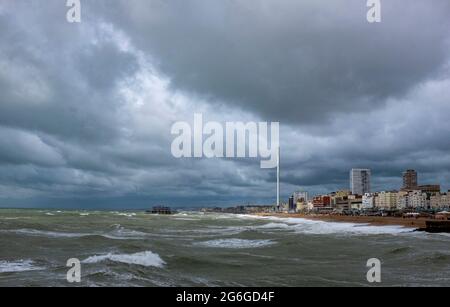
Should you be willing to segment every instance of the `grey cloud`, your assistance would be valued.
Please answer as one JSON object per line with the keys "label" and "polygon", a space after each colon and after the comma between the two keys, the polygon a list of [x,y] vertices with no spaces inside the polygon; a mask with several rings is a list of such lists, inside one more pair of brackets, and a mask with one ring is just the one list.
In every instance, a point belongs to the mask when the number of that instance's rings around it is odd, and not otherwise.
{"label": "grey cloud", "polygon": [[121,51],[117,49],[117,46],[110,42],[108,42],[99,46],[95,44],[92,48],[85,50],[81,50],[78,56],[77,66],[84,79],[88,82],[90,86],[98,91],[104,88],[108,89],[114,86],[117,81],[134,73],[138,69],[138,65],[134,56]]}
{"label": "grey cloud", "polygon": [[173,87],[205,96],[216,102],[225,103],[245,108],[270,119],[300,124],[332,119],[335,113],[360,112],[383,106],[387,98],[401,96],[414,86],[434,77],[448,58],[448,46],[450,19],[450,3],[444,0],[408,3],[398,0],[383,2],[383,22],[375,25],[367,23],[365,19],[367,9],[364,1],[335,0],[324,3],[316,1],[233,1],[144,1],[122,1],[120,12],[115,15],[108,10],[106,14],[112,14],[139,47],[149,52],[158,64],[159,68],[171,78]]}
{"label": "grey cloud", "polygon": [[383,1],[383,23],[370,26],[365,20],[365,1],[225,1],[83,1],[83,21],[79,26],[65,22],[66,7],[62,1],[23,1],[0,3],[0,40],[0,48],[0,206],[11,204],[45,206],[146,206],[162,202],[183,205],[208,205],[250,202],[269,203],[274,201],[275,175],[274,170],[261,170],[257,160],[222,160],[174,159],[170,153],[170,126],[174,121],[190,119],[197,110],[216,120],[280,120],[282,124],[282,191],[284,196],[299,188],[318,193],[348,187],[348,170],[353,167],[372,167],[376,189],[395,188],[400,184],[400,172],[406,168],[418,168],[424,183],[439,181],[448,188],[450,163],[448,135],[449,93],[449,48],[450,3],[443,0],[410,3],[403,0]]}
{"label": "grey cloud", "polygon": [[0,164],[6,163],[11,164],[22,164],[27,163],[48,166],[60,166],[64,164],[64,160],[60,153],[54,148],[45,143],[40,137],[27,132],[9,129],[0,127],[0,148],[2,149],[0,152]]}

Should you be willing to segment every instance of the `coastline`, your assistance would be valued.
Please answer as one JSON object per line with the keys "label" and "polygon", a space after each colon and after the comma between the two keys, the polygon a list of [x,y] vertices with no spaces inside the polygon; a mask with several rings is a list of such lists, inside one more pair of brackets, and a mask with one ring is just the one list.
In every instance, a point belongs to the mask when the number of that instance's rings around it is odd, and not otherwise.
{"label": "coastline", "polygon": [[260,216],[268,217],[291,218],[301,218],[310,220],[314,220],[328,222],[352,223],[363,224],[368,224],[374,226],[401,226],[406,228],[419,229],[426,227],[426,221],[429,219],[423,218],[402,218],[392,217],[370,216],[350,216],[328,215],[317,215],[294,213],[259,213],[253,215]]}

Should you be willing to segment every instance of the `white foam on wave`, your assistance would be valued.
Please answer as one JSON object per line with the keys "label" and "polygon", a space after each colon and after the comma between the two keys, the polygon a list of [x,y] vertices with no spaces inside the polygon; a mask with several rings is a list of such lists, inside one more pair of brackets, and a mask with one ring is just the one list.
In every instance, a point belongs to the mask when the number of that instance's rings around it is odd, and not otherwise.
{"label": "white foam on wave", "polygon": [[11,273],[20,272],[33,271],[42,270],[46,269],[44,267],[36,266],[33,261],[29,260],[20,260],[18,261],[10,261],[12,262],[4,261],[0,261],[0,273]]}
{"label": "white foam on wave", "polygon": [[118,216],[133,217],[137,216],[136,215],[136,213],[126,213],[116,212],[118,213],[114,213]]}
{"label": "white foam on wave", "polygon": [[90,234],[74,233],[55,232],[51,231],[47,231],[31,229],[17,229],[15,230],[1,230],[0,232],[7,233],[13,233],[21,235],[36,236],[54,238],[77,238],[91,235]]}
{"label": "white foam on wave", "polygon": [[195,244],[203,247],[218,248],[241,249],[248,248],[258,248],[268,246],[275,244],[275,242],[271,240],[249,240],[233,238],[231,239],[220,239],[200,242]]}
{"label": "white foam on wave", "polygon": [[130,230],[125,228],[119,224],[117,224],[110,226],[114,228],[115,229],[108,234],[104,234],[103,236],[108,238],[115,239],[140,239],[149,235],[146,233],[134,230]]}
{"label": "white foam on wave", "polygon": [[337,222],[330,222],[311,220],[300,218],[290,218],[268,217],[256,217],[258,218],[277,223],[271,223],[260,226],[255,226],[255,228],[273,228],[277,227],[285,229],[290,229],[296,233],[320,235],[323,234],[335,234],[358,235],[371,235],[390,234],[394,235],[397,234],[412,233],[412,229],[401,226],[374,226],[366,224]]}
{"label": "white foam on wave", "polygon": [[208,213],[198,212],[200,213],[191,214],[197,216],[204,219],[217,220],[225,219],[226,220],[233,219],[237,217],[238,216],[237,214],[225,213],[212,213],[206,212]]}
{"label": "white foam on wave", "polygon": [[175,216],[189,216],[189,214],[184,212],[181,212],[174,215]]}
{"label": "white foam on wave", "polygon": [[142,232],[131,230],[126,229],[119,225],[119,227],[109,232],[105,233],[101,232],[91,233],[78,233],[60,232],[29,229],[0,230],[0,233],[11,233],[20,235],[51,238],[57,239],[64,238],[81,238],[94,236],[98,236],[114,240],[141,240],[148,235]]}
{"label": "white foam on wave", "polygon": [[247,231],[254,231],[269,232],[276,231],[284,229],[289,230],[290,226],[284,223],[278,223],[275,222],[262,225],[228,226],[207,226],[203,228],[189,229],[190,230],[180,229],[167,229],[166,233],[171,233],[181,234],[185,237],[189,236],[193,238],[199,237],[202,238],[222,236],[235,236]]}
{"label": "white foam on wave", "polygon": [[196,213],[190,212],[188,213],[184,212],[180,212],[173,215],[173,217],[174,220],[180,220],[193,221],[197,221],[203,217],[203,216],[200,215]]}
{"label": "white foam on wave", "polygon": [[[208,226],[210,227],[195,229],[190,229],[188,232],[196,235],[202,237],[208,237],[225,236],[237,235],[247,230],[249,230],[249,228],[245,226]],[[172,232],[179,233],[186,233],[186,230],[172,230]]]}
{"label": "white foam on wave", "polygon": [[291,228],[291,226],[285,223],[273,222],[259,226],[250,227],[250,228],[257,229],[287,229]]}
{"label": "white foam on wave", "polygon": [[134,265],[138,265],[148,267],[163,267],[166,263],[161,259],[159,255],[150,251],[143,252],[132,254],[111,254],[111,253],[103,255],[98,255],[92,256],[82,261],[84,263],[89,264],[93,264],[102,262],[106,261],[110,261],[128,264]]}

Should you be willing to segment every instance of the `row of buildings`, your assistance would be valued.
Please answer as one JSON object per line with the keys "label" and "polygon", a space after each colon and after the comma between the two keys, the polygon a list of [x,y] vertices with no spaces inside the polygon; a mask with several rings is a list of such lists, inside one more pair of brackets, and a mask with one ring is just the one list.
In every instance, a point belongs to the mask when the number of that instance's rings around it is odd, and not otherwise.
{"label": "row of buildings", "polygon": [[437,211],[448,210],[450,207],[450,192],[442,194],[440,185],[419,185],[417,172],[414,170],[408,170],[403,173],[403,187],[399,190],[375,192],[371,192],[371,171],[368,169],[352,169],[350,173],[350,190],[339,191],[323,195],[319,195],[309,198],[307,192],[296,192],[290,198],[288,203],[281,210],[296,212],[311,212],[309,211],[324,212],[373,211]]}

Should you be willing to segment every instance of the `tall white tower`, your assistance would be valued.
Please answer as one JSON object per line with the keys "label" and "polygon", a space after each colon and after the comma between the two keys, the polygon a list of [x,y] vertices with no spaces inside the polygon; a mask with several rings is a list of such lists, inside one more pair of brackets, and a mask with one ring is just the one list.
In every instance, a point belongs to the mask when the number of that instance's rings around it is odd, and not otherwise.
{"label": "tall white tower", "polygon": [[278,147],[277,156],[277,211],[280,207],[280,146]]}

